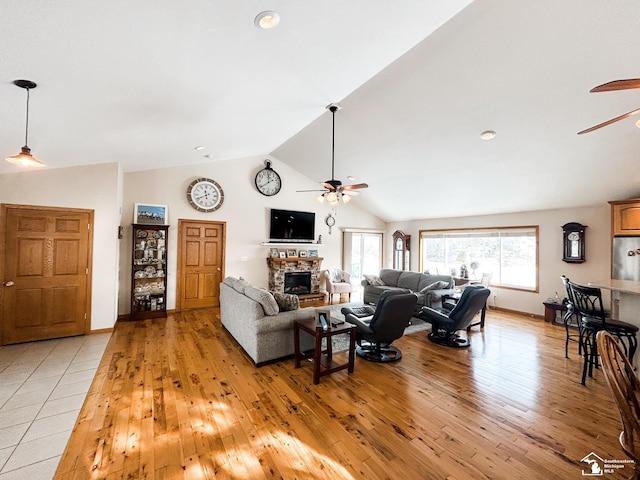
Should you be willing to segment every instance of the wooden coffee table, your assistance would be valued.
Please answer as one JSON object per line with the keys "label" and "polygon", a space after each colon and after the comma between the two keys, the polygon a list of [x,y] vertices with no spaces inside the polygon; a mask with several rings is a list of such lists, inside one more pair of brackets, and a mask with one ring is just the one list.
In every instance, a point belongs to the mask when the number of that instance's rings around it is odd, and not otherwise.
{"label": "wooden coffee table", "polygon": [[[333,326],[325,331],[321,328],[316,328],[316,319],[294,320],[294,346],[295,368],[299,368],[301,360],[312,358],[314,366],[313,377],[313,383],[318,384],[321,376],[324,376],[347,368],[349,373],[354,373],[355,356],[356,326],[346,322],[337,326]],[[350,338],[347,363],[339,364],[333,361],[332,352],[332,336],[340,334],[349,334]],[[315,340],[313,352],[300,352],[300,332],[301,330],[313,336]],[[326,345],[326,349],[322,351],[322,339],[327,338]]]}

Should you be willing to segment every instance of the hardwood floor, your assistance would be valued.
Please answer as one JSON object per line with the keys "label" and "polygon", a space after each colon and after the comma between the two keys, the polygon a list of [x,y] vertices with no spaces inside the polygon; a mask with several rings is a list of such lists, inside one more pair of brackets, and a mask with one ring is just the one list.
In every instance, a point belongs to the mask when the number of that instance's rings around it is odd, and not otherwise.
{"label": "hardwood floor", "polygon": [[[572,343],[569,360],[564,358],[564,329],[533,318],[489,310],[484,333],[474,327],[470,349],[453,349],[429,343],[424,332],[405,336],[394,343],[405,354],[399,363],[382,365],[356,359],[355,373],[339,372],[323,378],[318,386],[312,384],[311,364],[294,370],[292,358],[257,369],[221,325],[217,309],[194,311],[159,319],[118,323],[59,466],[55,479],[259,479],[263,478],[304,479],[577,479],[590,469],[580,460],[592,452],[604,459],[627,460],[618,443],[621,422],[601,371],[596,371],[585,387],[580,385],[581,362]],[[631,464],[605,478],[625,478],[632,474]]]}

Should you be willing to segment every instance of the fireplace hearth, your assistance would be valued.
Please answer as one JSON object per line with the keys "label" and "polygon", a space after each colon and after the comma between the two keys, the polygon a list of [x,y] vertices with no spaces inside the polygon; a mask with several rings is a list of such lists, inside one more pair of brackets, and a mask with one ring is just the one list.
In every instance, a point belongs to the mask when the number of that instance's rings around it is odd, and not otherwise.
{"label": "fireplace hearth", "polygon": [[303,295],[311,293],[311,272],[307,271],[308,272],[285,272],[284,277],[284,293],[299,295]]}

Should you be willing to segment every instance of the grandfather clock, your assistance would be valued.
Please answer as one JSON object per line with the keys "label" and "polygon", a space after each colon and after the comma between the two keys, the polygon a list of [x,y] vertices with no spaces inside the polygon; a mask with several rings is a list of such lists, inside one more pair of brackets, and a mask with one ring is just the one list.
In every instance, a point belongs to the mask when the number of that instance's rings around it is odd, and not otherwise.
{"label": "grandfather clock", "polygon": [[398,230],[393,233],[393,268],[399,270],[410,270],[410,235],[405,235],[402,231]]}
{"label": "grandfather clock", "polygon": [[563,232],[563,261],[569,263],[581,263],[585,262],[585,230],[588,226],[575,222],[570,222],[562,226]]}

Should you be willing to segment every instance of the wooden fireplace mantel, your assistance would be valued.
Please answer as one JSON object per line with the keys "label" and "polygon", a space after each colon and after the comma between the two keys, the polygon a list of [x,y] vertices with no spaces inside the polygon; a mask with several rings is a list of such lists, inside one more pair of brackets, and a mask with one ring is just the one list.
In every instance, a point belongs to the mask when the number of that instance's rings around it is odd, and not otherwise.
{"label": "wooden fireplace mantel", "polygon": [[268,266],[271,268],[284,268],[287,263],[296,263],[298,268],[302,268],[304,262],[311,263],[314,268],[319,267],[324,257],[289,257],[285,258],[273,257],[268,257],[267,260]]}

